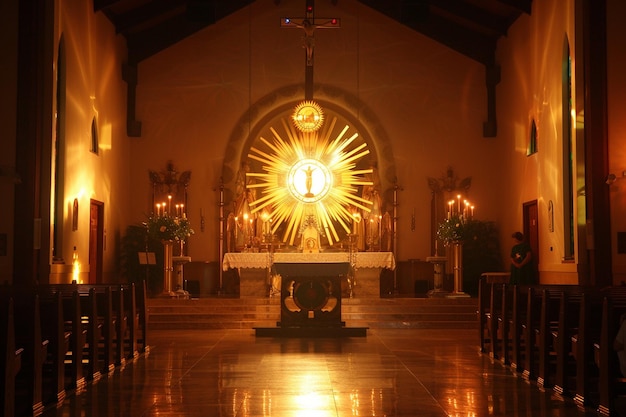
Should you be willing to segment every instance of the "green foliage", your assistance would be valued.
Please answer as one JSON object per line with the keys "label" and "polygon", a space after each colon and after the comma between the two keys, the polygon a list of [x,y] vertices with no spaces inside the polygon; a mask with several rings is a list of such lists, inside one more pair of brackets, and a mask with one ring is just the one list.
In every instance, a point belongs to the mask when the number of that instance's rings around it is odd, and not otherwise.
{"label": "green foliage", "polygon": [[456,216],[446,219],[438,225],[437,238],[447,245],[453,242],[464,241],[466,232],[466,225],[467,223],[463,216]]}
{"label": "green foliage", "polygon": [[189,221],[185,216],[181,217],[174,217],[167,215],[162,216],[152,216],[148,218],[148,221],[144,224],[147,229],[148,234],[151,238],[163,241],[165,240],[178,241],[183,240],[192,235],[194,231],[191,227]]}

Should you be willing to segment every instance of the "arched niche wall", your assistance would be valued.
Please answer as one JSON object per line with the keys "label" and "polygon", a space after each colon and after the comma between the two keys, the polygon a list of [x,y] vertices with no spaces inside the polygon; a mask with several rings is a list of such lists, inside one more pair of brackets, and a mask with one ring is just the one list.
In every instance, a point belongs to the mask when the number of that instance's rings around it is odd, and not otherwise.
{"label": "arched niche wall", "polygon": [[[352,132],[358,132],[361,139],[367,144],[370,153],[359,162],[368,166],[375,162],[379,178],[384,209],[392,212],[392,191],[397,178],[391,143],[376,116],[366,105],[355,96],[338,88],[330,86],[317,86],[314,92],[314,100],[324,109],[326,124],[333,116],[337,116],[337,126],[349,125]],[[231,211],[237,173],[254,143],[262,135],[267,139],[272,139],[267,133],[270,127],[278,128],[277,124],[280,119],[289,119],[296,105],[304,99],[304,88],[300,85],[290,85],[277,90],[267,95],[252,105],[241,117],[231,135],[227,145],[222,172],[222,178],[224,189],[224,201],[226,213]]]}

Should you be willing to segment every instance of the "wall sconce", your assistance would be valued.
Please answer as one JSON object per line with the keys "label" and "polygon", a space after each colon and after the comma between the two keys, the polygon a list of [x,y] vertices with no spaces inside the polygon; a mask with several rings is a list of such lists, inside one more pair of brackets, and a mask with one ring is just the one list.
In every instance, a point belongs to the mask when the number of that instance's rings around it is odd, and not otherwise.
{"label": "wall sconce", "polygon": [[626,177],[626,171],[623,171],[620,177],[617,177],[615,174],[611,173],[607,176],[605,183],[608,185],[612,185],[614,182],[618,180]]}

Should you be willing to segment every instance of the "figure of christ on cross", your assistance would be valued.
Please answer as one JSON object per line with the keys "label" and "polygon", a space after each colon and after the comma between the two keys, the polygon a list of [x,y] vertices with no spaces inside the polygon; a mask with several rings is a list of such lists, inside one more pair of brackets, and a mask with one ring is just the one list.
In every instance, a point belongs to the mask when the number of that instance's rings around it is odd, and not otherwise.
{"label": "figure of christ on cross", "polygon": [[305,82],[305,99],[309,100],[312,99],[313,79],[313,64],[315,40],[314,36],[316,29],[331,28],[340,28],[340,20],[336,18],[323,18],[315,19],[313,12],[313,6],[314,0],[307,0],[305,18],[281,18],[281,27],[292,28],[300,28],[305,32],[302,41],[302,46],[306,51]]}

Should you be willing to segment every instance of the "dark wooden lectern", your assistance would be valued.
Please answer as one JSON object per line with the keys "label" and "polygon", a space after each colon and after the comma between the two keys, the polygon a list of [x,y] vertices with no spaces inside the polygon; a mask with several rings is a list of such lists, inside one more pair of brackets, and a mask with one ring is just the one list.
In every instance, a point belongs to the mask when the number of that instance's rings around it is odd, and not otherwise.
{"label": "dark wooden lectern", "polygon": [[281,319],[276,328],[255,328],[257,336],[288,337],[318,337],[365,336],[367,328],[347,328],[341,318],[341,281],[346,278],[350,268],[349,263],[275,263],[274,268],[281,277]]}

